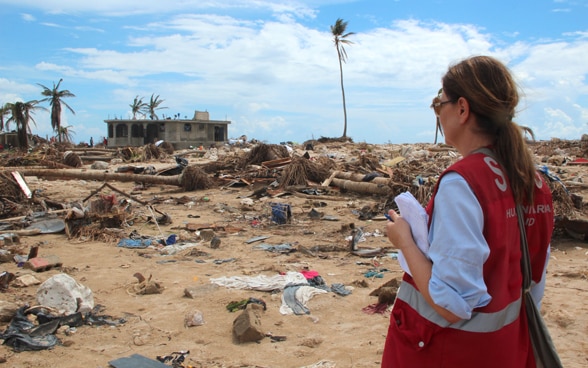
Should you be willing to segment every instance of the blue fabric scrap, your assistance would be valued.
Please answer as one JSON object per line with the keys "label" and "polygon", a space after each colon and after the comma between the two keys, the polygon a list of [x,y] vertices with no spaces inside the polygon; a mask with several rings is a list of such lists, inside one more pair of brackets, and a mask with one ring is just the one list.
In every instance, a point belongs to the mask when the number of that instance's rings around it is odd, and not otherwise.
{"label": "blue fabric scrap", "polygon": [[145,248],[153,244],[153,240],[148,238],[146,239],[136,239],[124,238],[119,241],[117,245],[118,247],[133,248]]}

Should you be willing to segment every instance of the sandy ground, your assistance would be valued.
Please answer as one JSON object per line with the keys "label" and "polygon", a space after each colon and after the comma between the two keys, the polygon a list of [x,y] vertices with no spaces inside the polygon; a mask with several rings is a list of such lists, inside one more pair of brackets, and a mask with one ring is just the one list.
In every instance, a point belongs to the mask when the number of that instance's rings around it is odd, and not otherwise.
{"label": "sandy ground", "polygon": [[[379,298],[368,295],[386,282],[403,274],[394,257],[359,257],[344,250],[309,254],[300,251],[282,254],[254,248],[261,242],[246,242],[256,236],[270,236],[263,243],[275,245],[287,243],[308,248],[317,246],[347,248],[350,224],[362,228],[366,236],[360,247],[367,248],[389,247],[383,234],[384,222],[377,220],[360,221],[355,211],[380,199],[366,195],[347,193],[338,200],[320,200],[324,206],[316,209],[333,220],[313,220],[307,215],[314,206],[306,198],[295,196],[255,199],[253,207],[244,210],[241,200],[253,192],[247,187],[218,188],[185,193],[170,186],[155,185],[135,195],[144,202],[158,199],[157,210],[170,215],[172,224],[158,226],[145,220],[151,213],[142,205],[133,205],[134,221],[122,230],[128,235],[135,229],[139,234],[161,238],[176,233],[181,239],[195,234],[186,230],[193,224],[214,224],[227,228],[216,232],[221,241],[219,248],[211,249],[209,241],[202,241],[193,248],[203,253],[185,252],[165,256],[160,249],[131,249],[117,246],[116,242],[101,242],[71,239],[62,233],[19,237],[23,249],[39,245],[39,256],[58,255],[64,266],[36,273],[9,263],[0,263],[0,271],[9,271],[19,276],[30,272],[41,282],[63,271],[92,290],[95,304],[103,305],[103,314],[125,319],[126,323],[116,326],[81,326],[69,335],[58,333],[62,344],[51,350],[16,352],[4,345],[0,346],[0,355],[6,362],[0,365],[8,367],[108,367],[111,360],[139,354],[150,359],[180,351],[189,351],[184,365],[196,367],[379,367],[390,314],[369,314],[361,310],[377,302]],[[564,236],[554,238],[542,311],[565,367],[585,367],[588,363],[588,308],[585,303],[588,295],[588,243]],[[353,292],[345,297],[332,292],[314,296],[307,304],[310,315],[282,315],[280,311],[282,293],[229,288],[211,284],[211,278],[266,275],[302,270],[315,270],[329,286],[340,282]],[[286,337],[284,341],[273,341],[267,336],[257,343],[236,344],[232,336],[233,322],[240,312],[230,312],[225,308],[231,301],[240,301],[251,297],[263,300],[268,307],[261,315],[261,327],[264,332]],[[82,200],[102,183],[79,180],[62,181],[26,178],[31,190],[40,189],[45,197],[65,201]],[[37,285],[20,288],[11,287],[0,296],[5,301],[34,305]],[[271,202],[290,203],[292,210],[292,224],[278,225],[269,223]],[[131,292],[138,272],[163,286],[161,294],[137,295]],[[185,327],[185,315],[196,310],[202,313],[204,325]],[[111,183],[127,193],[133,193],[134,183]],[[382,277],[365,277],[377,265]],[[190,205],[179,204],[173,199],[190,196]],[[185,296],[186,288],[196,288],[195,298]],[[1,323],[0,329],[4,330],[8,323]]]}

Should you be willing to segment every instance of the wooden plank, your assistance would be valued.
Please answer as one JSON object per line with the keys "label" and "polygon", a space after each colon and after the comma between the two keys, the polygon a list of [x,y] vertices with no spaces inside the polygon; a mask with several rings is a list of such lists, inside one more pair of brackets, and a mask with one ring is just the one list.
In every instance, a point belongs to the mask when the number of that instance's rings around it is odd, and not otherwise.
{"label": "wooden plank", "polygon": [[12,175],[27,198],[32,198],[32,193],[25,181],[24,179],[19,172],[11,172]]}

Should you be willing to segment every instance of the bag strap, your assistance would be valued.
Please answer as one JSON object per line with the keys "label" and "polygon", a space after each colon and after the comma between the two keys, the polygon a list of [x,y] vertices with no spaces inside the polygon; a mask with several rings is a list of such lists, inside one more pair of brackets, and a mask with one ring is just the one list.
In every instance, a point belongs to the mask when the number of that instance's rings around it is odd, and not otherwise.
{"label": "bag strap", "polygon": [[522,206],[519,203],[516,207],[516,209],[520,231],[520,242],[522,254],[521,261],[522,270],[523,278],[523,293],[529,293],[531,284],[532,276],[529,252],[524,222],[524,218]]}
{"label": "bag strap", "polygon": [[[521,204],[516,204],[516,209],[518,220],[519,227],[520,231],[520,241],[521,249],[522,253],[521,262],[523,277],[523,286],[522,284],[523,293],[529,293],[532,279],[532,275],[529,251],[527,239],[524,222],[524,216],[522,206]],[[500,162],[493,151],[487,147],[483,147],[473,151],[476,153],[482,153],[493,158],[495,160],[500,163]]]}

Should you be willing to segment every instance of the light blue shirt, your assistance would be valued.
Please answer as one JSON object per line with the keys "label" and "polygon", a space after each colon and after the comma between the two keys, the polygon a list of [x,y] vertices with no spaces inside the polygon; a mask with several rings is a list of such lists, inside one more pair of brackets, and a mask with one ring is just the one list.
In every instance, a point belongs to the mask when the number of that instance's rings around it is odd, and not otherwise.
{"label": "light blue shirt", "polygon": [[[430,249],[427,255],[433,263],[432,274],[429,284],[429,293],[436,304],[450,311],[462,319],[471,319],[472,309],[488,305],[492,298],[488,292],[483,277],[483,266],[490,254],[490,249],[483,235],[484,214],[480,205],[472,190],[462,176],[454,172],[450,172],[443,176],[435,197],[435,202],[429,234]],[[540,284],[534,285],[531,291],[538,305],[541,301],[545,284],[545,269]]]}

